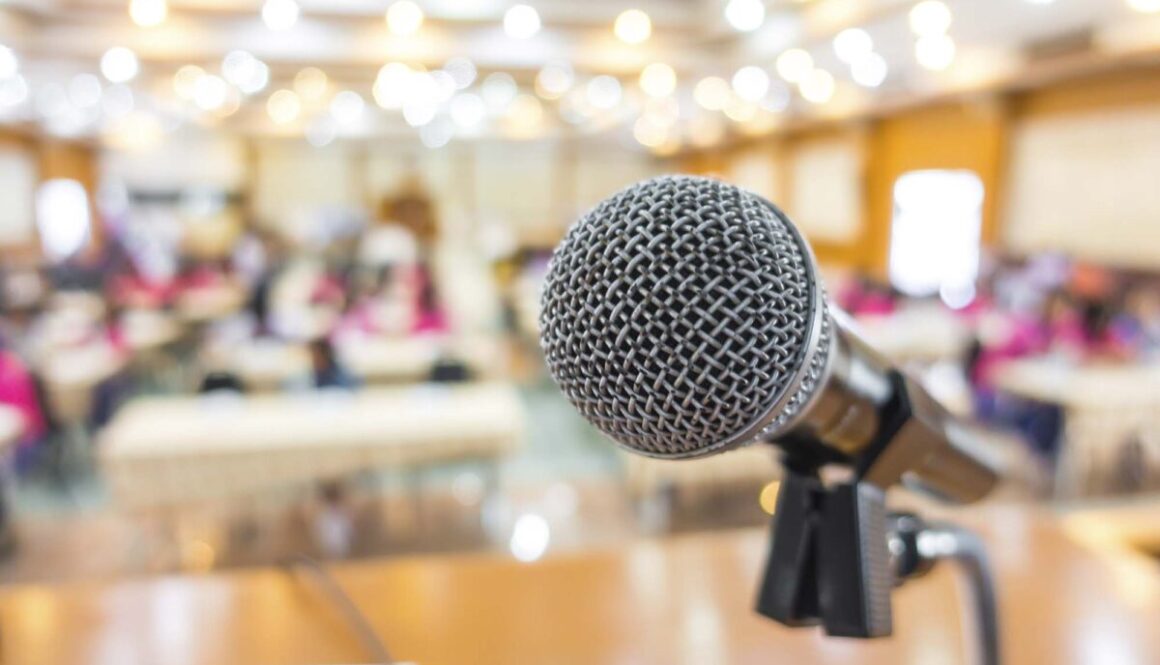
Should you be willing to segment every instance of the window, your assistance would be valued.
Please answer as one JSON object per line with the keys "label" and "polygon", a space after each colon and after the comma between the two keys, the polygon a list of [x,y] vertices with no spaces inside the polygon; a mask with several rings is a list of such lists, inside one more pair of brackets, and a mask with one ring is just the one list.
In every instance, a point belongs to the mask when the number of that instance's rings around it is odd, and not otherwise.
{"label": "window", "polygon": [[36,219],[44,252],[53,262],[68,258],[83,248],[90,239],[91,220],[88,196],[83,186],[78,181],[69,179],[54,179],[43,182],[38,188],[36,198]]}
{"label": "window", "polygon": [[974,172],[959,170],[922,170],[902,174],[895,183],[893,193],[894,203],[889,268],[891,283],[904,293],[915,296],[927,296],[937,293],[951,307],[962,307],[971,302],[975,295],[975,283],[978,271],[984,190],[981,179]]}

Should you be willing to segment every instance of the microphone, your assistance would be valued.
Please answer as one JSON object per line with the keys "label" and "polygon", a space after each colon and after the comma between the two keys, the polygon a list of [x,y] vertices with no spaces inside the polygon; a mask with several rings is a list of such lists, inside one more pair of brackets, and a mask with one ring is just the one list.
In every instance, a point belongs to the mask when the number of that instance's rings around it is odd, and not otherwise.
{"label": "microphone", "polygon": [[551,258],[542,296],[541,343],[550,373],[566,397],[587,420],[620,445],[637,454],[666,459],[699,458],[756,442],[778,444],[787,468],[815,470],[835,464],[853,468],[860,479],[884,488],[900,482],[954,502],[976,501],[993,488],[998,475],[966,430],[916,382],[895,368],[857,336],[842,312],[828,306],[810,247],[784,213],[767,200],[730,184],[698,176],[663,176],[637,183],[598,204],[571,227]]}

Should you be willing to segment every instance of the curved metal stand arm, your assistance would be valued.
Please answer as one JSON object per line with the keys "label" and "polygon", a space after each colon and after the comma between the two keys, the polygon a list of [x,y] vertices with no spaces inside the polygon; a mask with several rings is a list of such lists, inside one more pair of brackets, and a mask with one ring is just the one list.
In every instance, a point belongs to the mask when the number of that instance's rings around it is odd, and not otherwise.
{"label": "curved metal stand arm", "polygon": [[950,559],[957,563],[970,596],[973,607],[974,623],[973,630],[977,637],[978,650],[975,661],[983,665],[999,665],[1001,661],[997,605],[993,575],[985,548],[981,540],[975,533],[954,525],[940,523],[929,525],[917,534],[916,543],[919,557],[931,561]]}

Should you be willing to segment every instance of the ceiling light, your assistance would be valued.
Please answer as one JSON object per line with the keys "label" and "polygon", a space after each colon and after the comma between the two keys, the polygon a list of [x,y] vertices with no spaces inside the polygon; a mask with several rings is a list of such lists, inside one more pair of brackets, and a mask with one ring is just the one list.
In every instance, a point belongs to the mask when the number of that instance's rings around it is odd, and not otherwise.
{"label": "ceiling light", "polygon": [[732,79],[732,87],[737,96],[746,101],[755,102],[764,97],[768,90],[770,82],[768,74],[762,68],[755,66],[746,66],[737,70]]}
{"label": "ceiling light", "polygon": [[496,112],[504,111],[512,102],[518,93],[518,88],[513,78],[508,74],[501,72],[491,74],[485,78],[481,86],[482,97],[489,109]]}
{"label": "ceiling light", "polygon": [[486,106],[482,98],[477,94],[468,92],[457,94],[451,101],[449,107],[449,113],[452,120],[457,126],[463,129],[470,129],[475,127],[483,121],[486,113]]}
{"label": "ceiling light", "polygon": [[702,107],[708,110],[715,111],[722,110],[731,95],[729,83],[720,77],[710,76],[700,80],[694,88],[694,100]]}
{"label": "ceiling light", "polygon": [[839,59],[848,64],[854,63],[873,50],[873,42],[871,36],[862,28],[849,28],[838,33],[833,40],[832,44],[834,52]]}
{"label": "ceiling light", "polygon": [[795,48],[784,51],[777,59],[776,66],[779,75],[788,82],[797,83],[814,68],[813,58],[807,51]]}
{"label": "ceiling light", "polygon": [[317,148],[321,148],[326,146],[333,142],[337,136],[337,125],[332,117],[322,116],[317,118],[313,121],[305,128],[304,135],[308,143]]}
{"label": "ceiling light", "polygon": [[814,69],[799,82],[799,92],[807,101],[817,104],[823,104],[829,101],[834,94],[835,84],[833,76],[827,71],[822,69]]}
{"label": "ceiling light", "polygon": [[614,25],[614,33],[618,39],[628,44],[639,44],[649,39],[652,31],[651,20],[646,13],[638,9],[630,9],[621,13],[616,19]]}
{"label": "ceiling light", "polygon": [[297,119],[301,111],[301,104],[297,95],[291,90],[282,89],[273,93],[267,101],[267,113],[273,122],[280,125],[288,124]]}
{"label": "ceiling light", "polygon": [[765,17],[765,7],[762,0],[730,0],[725,8],[725,18],[730,25],[737,30],[747,32],[755,30],[763,24]]}
{"label": "ceiling light", "polygon": [[102,87],[100,81],[94,74],[83,73],[75,76],[71,79],[68,90],[68,96],[70,101],[75,107],[83,109],[93,108],[99,104],[102,96]]}
{"label": "ceiling light", "polygon": [[1143,13],[1155,13],[1160,12],[1160,0],[1127,0],[1128,7],[1136,11]]}
{"label": "ceiling light", "polygon": [[329,81],[326,73],[315,67],[307,67],[297,73],[294,80],[294,90],[304,101],[315,101],[321,99],[327,92]]}
{"label": "ceiling light", "polygon": [[141,27],[153,27],[161,24],[166,19],[168,12],[168,8],[166,0],[131,0],[129,6],[129,14],[134,23]]}
{"label": "ceiling light", "polygon": [[193,95],[194,104],[199,108],[205,111],[214,111],[225,105],[229,92],[229,85],[221,78],[215,75],[207,74],[199,79],[195,85]]}
{"label": "ceiling light", "polygon": [[269,29],[281,31],[293,27],[299,18],[300,8],[294,0],[265,0],[261,13],[263,21]]}
{"label": "ceiling light", "polygon": [[336,94],[330,103],[329,108],[330,113],[340,124],[353,124],[361,118],[365,108],[365,101],[359,93],[351,90],[345,90]]}
{"label": "ceiling light", "polygon": [[113,47],[106,51],[100,60],[100,68],[103,75],[110,81],[114,83],[123,83],[131,80],[138,74],[139,68],[138,58],[132,50],[124,47]]}
{"label": "ceiling light", "polygon": [[411,0],[398,0],[389,7],[386,13],[386,20],[390,31],[394,34],[401,36],[412,35],[418,31],[424,20],[424,14],[421,8]]}
{"label": "ceiling light", "polygon": [[19,61],[13,50],[5,46],[0,46],[0,79],[12,77],[19,71]]}
{"label": "ceiling light", "polygon": [[921,66],[929,70],[938,71],[947,69],[953,61],[956,53],[956,45],[950,37],[944,34],[934,34],[921,37],[917,40],[915,50],[916,59]]}
{"label": "ceiling light", "polygon": [[668,137],[668,127],[656,124],[648,117],[643,115],[637,118],[633,128],[633,136],[640,144],[646,147],[653,148],[659,147],[665,142]]}
{"label": "ceiling light", "polygon": [[134,110],[134,98],[131,88],[123,84],[114,84],[104,91],[101,101],[101,109],[107,117],[114,119],[124,117]]}
{"label": "ceiling light", "polygon": [[225,80],[236,86],[243,92],[247,94],[254,94],[261,91],[269,84],[269,67],[246,51],[234,50],[227,54],[223,59],[221,70]]}
{"label": "ceiling light", "polygon": [[187,65],[180,68],[174,75],[174,90],[178,97],[187,100],[193,100],[194,90],[198,80],[207,74],[199,67],[195,65]]}
{"label": "ceiling light", "polygon": [[620,103],[622,92],[619,80],[609,75],[600,75],[590,80],[586,87],[586,94],[588,102],[597,109],[604,110],[609,110],[616,107]]}
{"label": "ceiling light", "polygon": [[751,120],[757,115],[759,108],[756,104],[742,99],[738,97],[732,96],[726,103],[723,111],[726,116],[732,120],[739,123]]}
{"label": "ceiling light", "polygon": [[863,87],[876,88],[884,82],[888,72],[888,66],[885,60],[881,55],[872,52],[866,54],[851,65],[851,75],[854,81]]}
{"label": "ceiling light", "polygon": [[444,65],[443,70],[450,74],[457,88],[461,90],[470,86],[474,81],[477,75],[477,71],[473,62],[469,59],[465,57],[455,57],[448,60]]}
{"label": "ceiling light", "polygon": [[23,76],[18,74],[10,77],[0,78],[0,107],[8,108],[17,106],[24,103],[29,97],[29,88],[27,82]]}
{"label": "ceiling light", "polygon": [[405,122],[412,127],[421,127],[426,125],[433,121],[438,110],[437,106],[432,100],[423,98],[405,101],[402,111]]}
{"label": "ceiling light", "polygon": [[940,0],[924,0],[914,6],[909,13],[909,24],[914,33],[921,36],[943,34],[948,30],[952,22],[952,13],[946,4]]}
{"label": "ceiling light", "polygon": [[675,90],[677,83],[676,73],[669,65],[662,63],[652,63],[643,69],[639,78],[639,85],[646,94],[653,98],[665,97],[669,95]]}
{"label": "ceiling light", "polygon": [[388,110],[396,110],[401,109],[405,101],[410,79],[413,77],[414,73],[407,65],[396,62],[385,64],[379,71],[372,91],[376,103],[382,108]]}
{"label": "ceiling light", "polygon": [[519,39],[526,39],[536,34],[541,29],[541,20],[539,15],[533,7],[525,4],[517,4],[508,9],[504,16],[503,22],[504,30],[508,36]]}
{"label": "ceiling light", "polygon": [[419,132],[420,140],[424,146],[430,149],[438,149],[448,144],[453,137],[454,133],[454,126],[445,118],[440,118],[423,126]]}
{"label": "ceiling light", "polygon": [[558,99],[568,92],[574,83],[574,74],[571,66],[565,62],[550,62],[543,67],[537,75],[535,82],[535,87],[537,94],[546,99]]}

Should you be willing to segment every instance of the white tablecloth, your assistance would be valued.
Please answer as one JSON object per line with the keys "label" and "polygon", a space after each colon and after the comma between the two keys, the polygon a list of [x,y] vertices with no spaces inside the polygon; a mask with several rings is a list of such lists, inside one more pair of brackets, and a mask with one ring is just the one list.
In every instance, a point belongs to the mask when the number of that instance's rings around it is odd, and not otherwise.
{"label": "white tablecloth", "polygon": [[100,458],[115,496],[127,504],[144,505],[254,493],[269,488],[340,476],[364,469],[431,464],[451,460],[498,457],[515,449],[522,441],[525,412],[513,387],[498,382],[449,386],[439,385],[370,389],[355,393],[320,392],[249,396],[222,395],[141,399],[123,408],[100,438]]}

